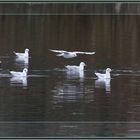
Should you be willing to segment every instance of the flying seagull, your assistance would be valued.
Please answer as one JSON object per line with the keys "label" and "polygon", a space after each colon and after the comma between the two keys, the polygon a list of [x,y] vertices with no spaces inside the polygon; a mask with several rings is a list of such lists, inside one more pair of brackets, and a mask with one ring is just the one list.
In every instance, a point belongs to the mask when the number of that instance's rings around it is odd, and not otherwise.
{"label": "flying seagull", "polygon": [[72,58],[77,57],[77,54],[83,54],[92,55],[96,53],[94,52],[87,52],[75,51],[71,52],[62,50],[51,50],[50,48],[50,51],[57,53],[58,53],[57,56],[61,56],[65,58]]}

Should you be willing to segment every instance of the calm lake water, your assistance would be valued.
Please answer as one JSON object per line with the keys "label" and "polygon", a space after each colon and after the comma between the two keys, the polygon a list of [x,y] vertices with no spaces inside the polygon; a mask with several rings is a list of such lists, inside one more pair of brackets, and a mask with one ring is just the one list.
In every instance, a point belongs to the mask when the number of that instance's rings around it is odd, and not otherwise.
{"label": "calm lake water", "polygon": [[[140,125],[139,127],[140,103],[139,104],[140,94],[139,96],[140,89],[140,71],[128,70],[123,70],[113,69],[111,73],[112,77],[110,81],[100,81],[94,74],[95,71],[104,72],[104,69],[89,69],[86,65],[85,71],[80,73],[75,73],[67,71],[65,68],[55,68],[42,70],[36,69],[29,69],[28,76],[27,78],[17,78],[11,77],[8,70],[1,69],[0,76],[0,97],[1,95],[0,104],[0,136],[3,137],[124,137],[139,136]],[[19,63],[13,56],[7,56],[6,58],[2,57],[2,63],[8,62],[7,66],[14,69],[16,71],[21,71],[25,67],[30,67],[24,61]],[[31,57],[29,61],[33,61]]]}
{"label": "calm lake water", "polygon": [[[140,61],[139,57],[140,47],[140,27],[139,4],[124,4],[120,5],[110,4],[109,5],[103,4],[69,4],[35,4],[28,3],[24,4],[0,4],[0,28],[0,61],[2,61],[0,67],[0,137],[64,137],[93,137],[140,137]],[[80,55],[76,58],[66,59],[59,57],[48,49],[56,49],[72,51],[95,51],[96,55]],[[30,55],[29,62],[16,60],[13,51],[19,52],[23,52],[26,47],[30,49]],[[102,81],[97,79],[94,72],[104,72],[107,67],[112,68],[111,76],[111,80]],[[79,73],[70,72],[65,69],[65,65],[79,65],[80,62],[85,62],[86,66],[84,71]],[[27,78],[22,78],[11,77],[9,70],[22,71],[24,67],[28,68],[28,74]],[[122,14],[126,12],[134,11],[132,15]],[[115,13],[114,7],[117,9],[117,14],[108,14]]]}

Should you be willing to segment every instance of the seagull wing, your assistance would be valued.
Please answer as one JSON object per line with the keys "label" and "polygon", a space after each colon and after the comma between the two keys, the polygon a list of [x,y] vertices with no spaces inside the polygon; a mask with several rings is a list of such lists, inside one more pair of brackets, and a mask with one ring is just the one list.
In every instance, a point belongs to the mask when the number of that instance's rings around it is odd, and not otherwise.
{"label": "seagull wing", "polygon": [[24,53],[14,53],[17,55],[24,55]]}
{"label": "seagull wing", "polygon": [[60,50],[51,50],[50,48],[50,51],[58,53],[63,53],[68,51]]}
{"label": "seagull wing", "polygon": [[69,70],[75,70],[79,68],[80,67],[76,66],[66,65],[68,66],[64,66]]}
{"label": "seagull wing", "polygon": [[21,57],[25,55],[24,53],[20,53],[14,52],[15,55],[19,57]]}
{"label": "seagull wing", "polygon": [[99,78],[104,78],[104,74],[99,73],[95,73],[95,75]]}
{"label": "seagull wing", "polygon": [[14,71],[10,71],[11,74],[14,75],[18,73]]}
{"label": "seagull wing", "polygon": [[87,52],[75,51],[76,54],[87,54],[92,55],[96,53],[94,52]]}

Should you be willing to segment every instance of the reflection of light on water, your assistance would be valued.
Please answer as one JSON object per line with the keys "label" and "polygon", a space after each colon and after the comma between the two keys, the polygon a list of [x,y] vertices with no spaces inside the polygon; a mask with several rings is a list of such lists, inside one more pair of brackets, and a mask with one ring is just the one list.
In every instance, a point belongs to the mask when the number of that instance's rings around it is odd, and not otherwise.
{"label": "reflection of light on water", "polygon": [[16,64],[21,66],[24,65],[22,66],[28,68],[29,60],[29,58],[23,58],[25,59],[19,58],[18,57],[16,58],[15,59]]}
{"label": "reflection of light on water", "polygon": [[27,87],[27,77],[14,77],[10,78],[10,85],[13,86],[23,86],[24,88]]}
{"label": "reflection of light on water", "polygon": [[95,80],[95,88],[104,88],[108,94],[109,93],[111,92],[110,82],[110,79],[97,79],[99,80]]}
{"label": "reflection of light on water", "polygon": [[[85,85],[85,82],[82,81],[78,79],[73,79],[73,77],[69,77],[69,78],[63,81],[59,81],[56,85],[52,91],[54,93],[53,97],[53,101],[54,103],[63,102],[74,102],[83,100],[87,102],[90,102],[94,100],[94,89],[93,82],[91,86],[89,85]],[[70,78],[72,79],[69,79]]]}
{"label": "reflection of light on water", "polygon": [[25,59],[17,57],[16,56],[15,61],[20,62],[25,62],[23,63],[28,64],[29,62],[29,58],[23,58]]}
{"label": "reflection of light on water", "polygon": [[81,83],[84,79],[84,71],[71,71],[67,70],[66,72],[66,76],[69,80],[70,79],[80,78]]}
{"label": "reflection of light on water", "polygon": [[115,2],[115,12],[118,13],[120,12],[122,4],[121,2],[117,2],[116,4]]}

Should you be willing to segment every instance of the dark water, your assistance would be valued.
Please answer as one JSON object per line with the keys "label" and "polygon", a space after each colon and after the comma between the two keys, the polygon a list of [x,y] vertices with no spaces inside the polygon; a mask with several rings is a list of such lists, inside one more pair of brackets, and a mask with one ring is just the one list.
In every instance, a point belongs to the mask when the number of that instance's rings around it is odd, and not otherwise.
{"label": "dark water", "polygon": [[[0,4],[1,9],[0,22],[0,58],[1,62],[0,79],[0,137],[139,137],[140,125],[140,80],[139,39],[140,31],[139,24],[140,20],[139,11],[139,5],[131,4],[124,4],[120,7],[113,4],[106,5],[94,4],[87,5],[77,4],[70,5],[62,4],[32,4]],[[59,57],[54,53],[49,51],[49,49],[62,49],[72,51],[96,51],[96,55],[80,55],[76,58],[70,59],[66,59]],[[30,48],[30,54],[29,63],[22,61],[17,61],[14,56],[13,51],[23,52],[25,48]],[[111,80],[103,81],[98,80],[94,73],[96,71],[103,72],[108,67],[112,68],[111,76]],[[82,60],[86,65],[84,72],[78,73],[69,72],[65,69],[65,65],[78,65]],[[9,74],[9,70],[22,71],[24,67],[28,67],[28,78],[14,78]],[[134,15],[125,14],[129,11],[133,12]],[[102,13],[114,13],[107,15]],[[114,8],[118,8],[116,12]]]}
{"label": "dark water", "polygon": [[[140,103],[139,105],[140,75],[140,71],[128,70],[120,70],[114,69],[111,74],[112,77],[110,81],[99,81],[94,74],[95,71],[99,71],[99,69],[89,69],[86,67],[85,71],[77,74],[77,73],[68,72],[65,68],[43,69],[45,70],[29,69],[28,78],[15,78],[11,77],[7,70],[1,70],[0,75],[0,97],[1,95],[0,104],[0,136],[5,137],[124,137],[139,136],[139,111]],[[9,56],[9,58],[3,58],[3,63],[6,61],[12,61],[7,65],[17,71],[21,71],[25,67],[30,66],[21,62],[17,62],[13,57]],[[100,71],[104,71],[101,68]]]}

